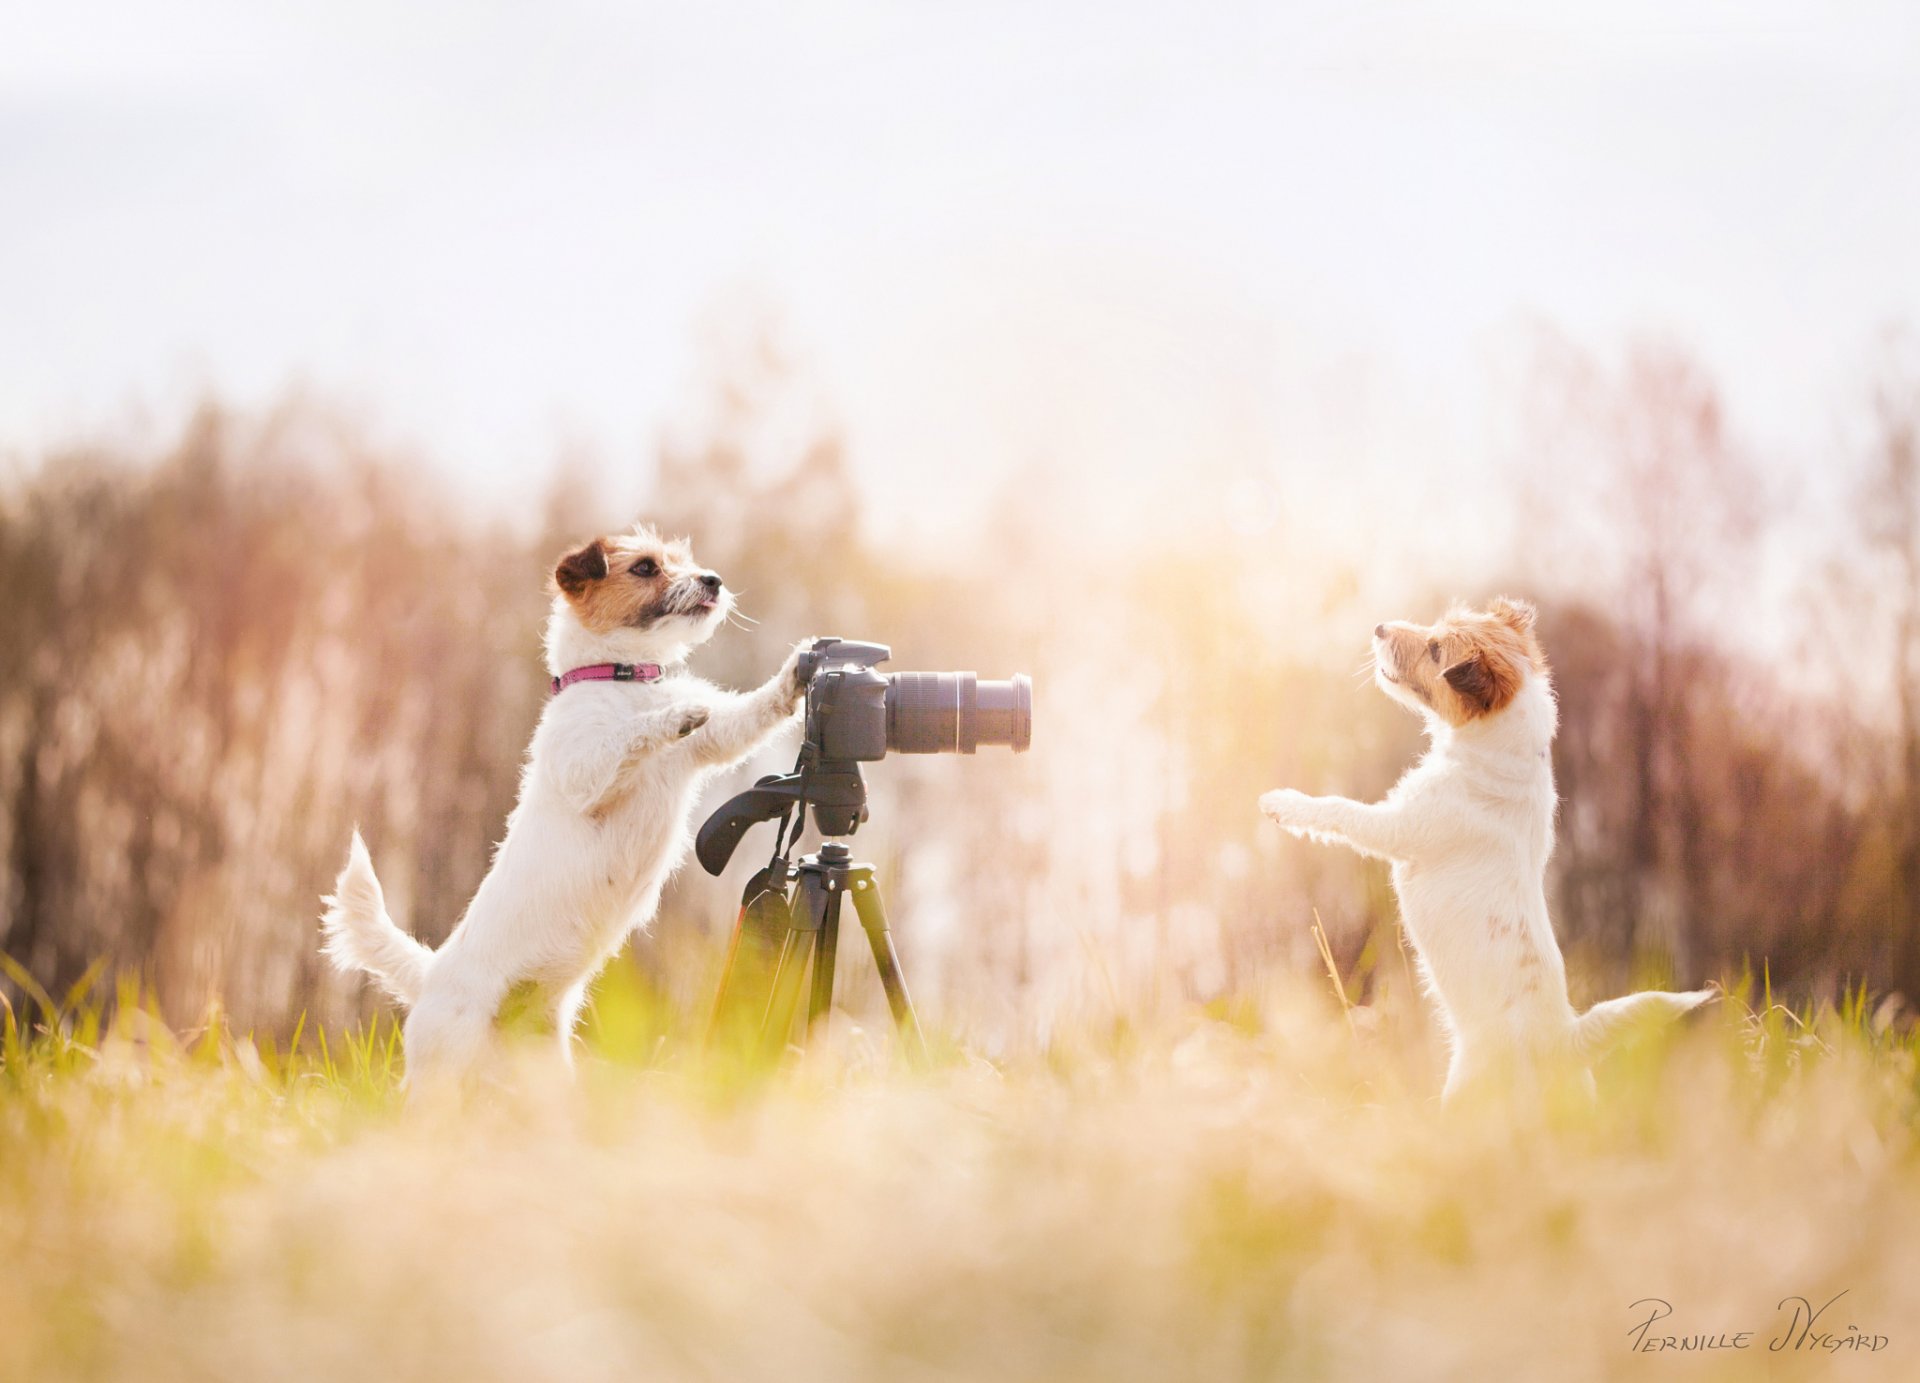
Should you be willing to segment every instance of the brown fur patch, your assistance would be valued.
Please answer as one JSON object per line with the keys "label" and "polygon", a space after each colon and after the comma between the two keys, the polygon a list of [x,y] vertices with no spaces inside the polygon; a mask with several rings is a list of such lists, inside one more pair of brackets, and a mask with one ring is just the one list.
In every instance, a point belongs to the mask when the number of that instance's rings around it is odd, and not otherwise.
{"label": "brown fur patch", "polygon": [[1523,982],[1530,988],[1537,986],[1540,982],[1540,974],[1542,963],[1539,953],[1532,945],[1523,940],[1518,963]]}
{"label": "brown fur patch", "polygon": [[572,595],[582,591],[592,582],[603,578],[609,573],[604,539],[596,538],[591,543],[562,557],[557,564],[554,574],[555,583],[562,592]]}
{"label": "brown fur patch", "polygon": [[1464,704],[1477,713],[1487,713],[1506,703],[1518,691],[1519,671],[1509,660],[1477,651],[1444,670],[1443,677]]}

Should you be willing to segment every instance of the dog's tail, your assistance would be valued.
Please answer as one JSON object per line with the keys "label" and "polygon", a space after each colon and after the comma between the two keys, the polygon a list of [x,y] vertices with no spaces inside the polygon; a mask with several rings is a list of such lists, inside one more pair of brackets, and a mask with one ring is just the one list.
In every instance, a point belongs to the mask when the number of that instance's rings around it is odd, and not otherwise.
{"label": "dog's tail", "polygon": [[1721,996],[1718,987],[1686,992],[1645,991],[1595,1004],[1575,1020],[1574,1041],[1581,1052],[1589,1056],[1597,1055],[1624,1031],[1641,1023],[1655,1020],[1670,1021]]}
{"label": "dog's tail", "polygon": [[335,893],[322,899],[327,908],[321,919],[324,954],[342,971],[362,970],[370,973],[395,1000],[408,1006],[417,998],[435,953],[395,925],[386,909],[383,893],[362,838],[356,828],[352,836],[348,861],[338,878]]}

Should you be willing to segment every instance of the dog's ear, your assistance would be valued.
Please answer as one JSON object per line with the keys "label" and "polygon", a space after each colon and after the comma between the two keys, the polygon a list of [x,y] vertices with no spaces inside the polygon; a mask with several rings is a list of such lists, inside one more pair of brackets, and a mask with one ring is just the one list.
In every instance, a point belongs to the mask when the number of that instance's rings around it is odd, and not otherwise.
{"label": "dog's ear", "polygon": [[1443,674],[1445,681],[1463,700],[1480,712],[1491,711],[1496,691],[1496,679],[1484,654],[1476,653],[1446,668]]}
{"label": "dog's ear", "polygon": [[554,581],[561,592],[567,595],[577,595],[592,582],[605,578],[609,570],[604,539],[595,538],[590,544],[563,557],[554,570]]}
{"label": "dog's ear", "polygon": [[1470,717],[1493,712],[1505,707],[1519,691],[1523,676],[1521,665],[1501,648],[1482,646],[1445,669],[1442,676],[1467,706]]}
{"label": "dog's ear", "polygon": [[1504,596],[1498,596],[1490,603],[1489,613],[1524,635],[1533,629],[1537,616],[1536,608],[1530,601]]}

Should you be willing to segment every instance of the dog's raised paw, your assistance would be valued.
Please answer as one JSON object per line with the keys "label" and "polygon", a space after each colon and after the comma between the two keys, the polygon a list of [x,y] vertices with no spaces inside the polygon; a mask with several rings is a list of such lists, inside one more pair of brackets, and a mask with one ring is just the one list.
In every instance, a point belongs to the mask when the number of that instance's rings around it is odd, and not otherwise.
{"label": "dog's raised paw", "polygon": [[1303,800],[1303,794],[1296,790],[1283,788],[1267,792],[1259,798],[1258,806],[1263,814],[1285,825],[1293,815],[1296,805]]}
{"label": "dog's raised paw", "polygon": [[687,712],[678,727],[678,737],[684,738],[690,735],[706,724],[710,717],[710,711],[705,708],[696,708]]}

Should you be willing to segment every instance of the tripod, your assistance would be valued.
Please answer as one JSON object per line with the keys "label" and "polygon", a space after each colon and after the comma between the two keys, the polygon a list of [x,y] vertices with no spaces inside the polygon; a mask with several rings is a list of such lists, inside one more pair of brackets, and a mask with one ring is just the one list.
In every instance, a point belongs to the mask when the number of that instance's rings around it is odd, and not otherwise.
{"label": "tripod", "polygon": [[720,809],[700,830],[695,852],[710,873],[720,873],[745,829],[761,819],[781,818],[772,861],[748,881],[717,994],[709,1040],[744,1049],[763,1060],[777,1056],[793,1037],[802,986],[811,978],[805,1024],[798,1035],[803,1041],[831,1006],[843,899],[849,896],[867,937],[894,1022],[911,1057],[924,1063],[928,1053],[889,929],[882,896],[872,865],[853,862],[844,840],[830,839],[792,865],[787,859],[811,807],[825,835],[850,835],[866,817],[864,787],[854,763],[821,764],[804,748],[795,773],[767,778]]}

